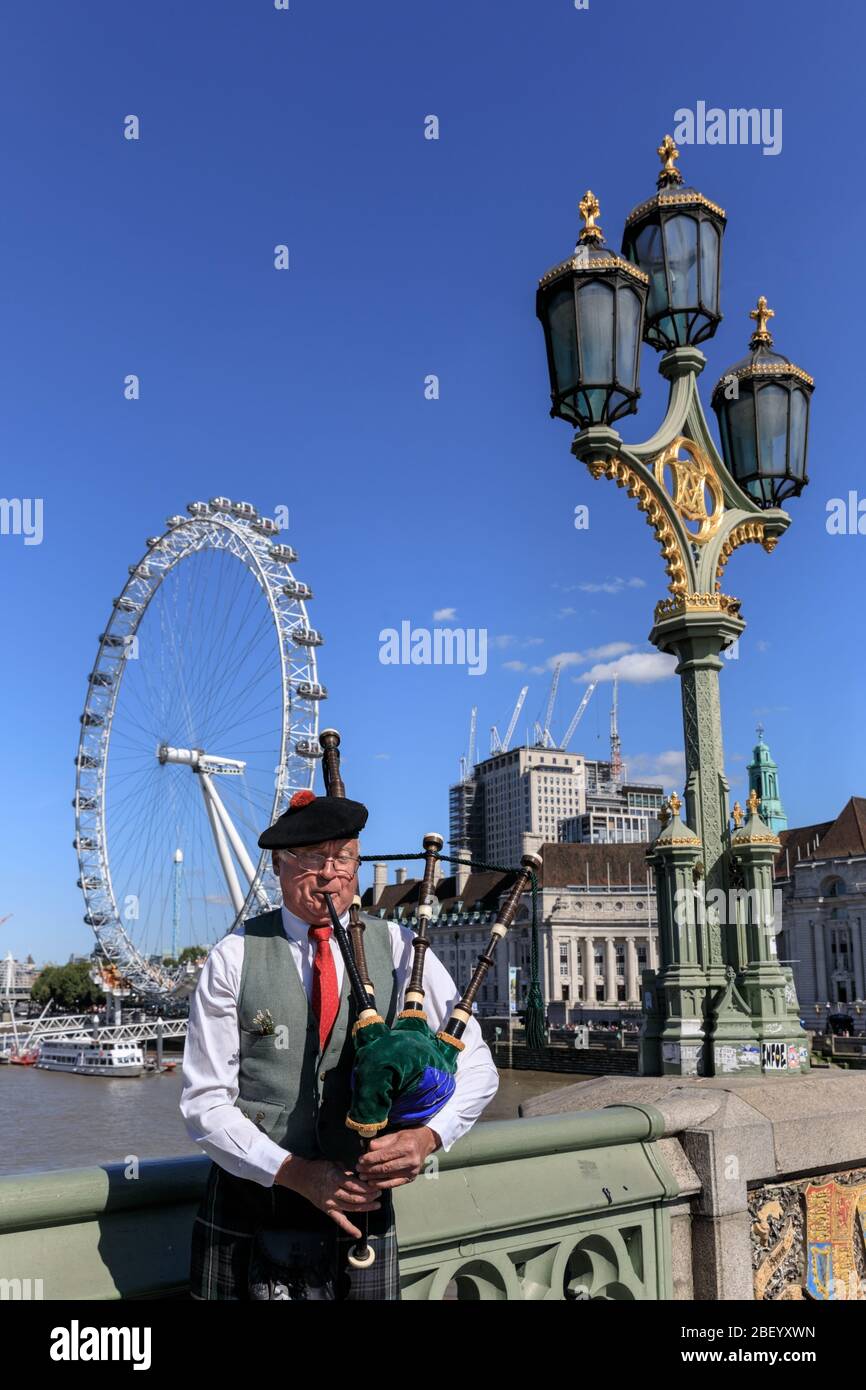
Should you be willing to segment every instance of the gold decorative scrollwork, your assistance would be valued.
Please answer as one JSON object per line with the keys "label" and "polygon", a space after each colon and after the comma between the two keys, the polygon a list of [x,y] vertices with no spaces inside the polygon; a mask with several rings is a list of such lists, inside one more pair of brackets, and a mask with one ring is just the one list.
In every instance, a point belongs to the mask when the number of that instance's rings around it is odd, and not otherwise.
{"label": "gold decorative scrollwork", "polygon": [[675,531],[658,500],[654,497],[651,489],[627,463],[618,457],[607,459],[590,459],[587,465],[594,478],[606,477],[615,481],[618,487],[625,487],[629,496],[636,499],[639,510],[646,512],[647,523],[651,526],[660,545],[666,569],[671,581],[668,587],[670,593],[677,595],[685,592],[687,583],[686,568]]}
{"label": "gold decorative scrollwork", "polygon": [[688,593],[682,592],[669,599],[658,601],[654,611],[654,619],[656,623],[666,618],[689,612],[724,612],[738,618],[741,601],[737,598],[719,593]]}
{"label": "gold decorative scrollwork", "polygon": [[[689,534],[695,544],[703,545],[712,538],[720,526],[724,512],[724,493],[718,477],[708,456],[692,441],[683,436],[679,436],[654,459],[654,470],[657,481],[668,492],[678,513],[684,520],[698,523],[698,531]],[[668,488],[665,473],[668,468],[673,475],[673,492]],[[708,491],[712,502],[712,510],[708,511],[706,496]]]}
{"label": "gold decorative scrollwork", "polygon": [[771,553],[777,543],[777,537],[767,535],[763,523],[754,521],[747,521],[736,526],[722,544],[716,571],[716,589],[720,589],[721,577],[730,556],[736,548],[751,542],[760,543],[767,553]]}

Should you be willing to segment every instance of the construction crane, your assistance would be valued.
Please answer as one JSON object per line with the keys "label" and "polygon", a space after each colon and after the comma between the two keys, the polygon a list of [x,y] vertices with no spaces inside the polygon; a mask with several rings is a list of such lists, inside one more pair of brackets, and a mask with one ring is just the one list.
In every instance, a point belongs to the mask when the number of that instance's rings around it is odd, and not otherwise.
{"label": "construction crane", "polygon": [[504,739],[501,739],[496,725],[491,726],[490,750],[492,755],[498,752],[507,752],[513,734],[528,691],[528,686],[524,686],[520,692],[511,717]]}
{"label": "construction crane", "polygon": [[477,723],[477,707],[472,707],[471,714],[468,753],[460,758],[460,781],[466,781],[470,776],[475,764],[475,747]]}
{"label": "construction crane", "polygon": [[550,730],[561,672],[561,663],[557,663],[554,670],[541,739],[542,745],[547,748],[555,746]]}
{"label": "construction crane", "polygon": [[563,738],[561,745],[562,750],[566,750],[586,709],[590,699],[597,685],[597,682],[590,683],[576,712]]}
{"label": "construction crane", "polygon": [[621,753],[621,743],[618,728],[618,677],[614,676],[613,699],[610,718],[610,756],[611,782],[616,785],[622,782],[623,775],[623,765]]}

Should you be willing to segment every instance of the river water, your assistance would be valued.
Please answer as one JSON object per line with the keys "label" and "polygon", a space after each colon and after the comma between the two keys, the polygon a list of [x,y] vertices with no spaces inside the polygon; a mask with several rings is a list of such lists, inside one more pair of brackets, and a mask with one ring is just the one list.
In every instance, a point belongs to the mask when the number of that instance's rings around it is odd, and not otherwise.
{"label": "river water", "polygon": [[[127,1161],[130,1156],[149,1158],[187,1155],[200,1152],[188,1138],[178,1108],[182,1082],[179,1068],[173,1073],[146,1074],[141,1077],[108,1079],[0,1065],[0,1175],[39,1170],[53,1170]],[[526,1099],[580,1080],[579,1076],[527,1071],[501,1071],[499,1090],[481,1120],[516,1118],[518,1105]]]}

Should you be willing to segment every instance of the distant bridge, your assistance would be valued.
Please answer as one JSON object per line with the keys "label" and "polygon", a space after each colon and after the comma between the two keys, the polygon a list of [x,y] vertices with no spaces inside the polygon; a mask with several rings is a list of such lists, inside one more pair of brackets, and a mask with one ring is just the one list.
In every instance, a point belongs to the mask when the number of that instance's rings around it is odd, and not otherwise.
{"label": "distant bridge", "polygon": [[[142,1022],[94,1026],[94,1016],[90,1014],[45,1017],[39,1021],[17,1020],[18,1039],[27,1039],[31,1047],[46,1041],[67,1041],[72,1043],[107,1042],[124,1042],[141,1043],[154,1040],[186,1037],[188,1019],[146,1019]],[[0,1048],[13,1042],[14,1036],[11,1023],[1,1023],[0,1028]]]}

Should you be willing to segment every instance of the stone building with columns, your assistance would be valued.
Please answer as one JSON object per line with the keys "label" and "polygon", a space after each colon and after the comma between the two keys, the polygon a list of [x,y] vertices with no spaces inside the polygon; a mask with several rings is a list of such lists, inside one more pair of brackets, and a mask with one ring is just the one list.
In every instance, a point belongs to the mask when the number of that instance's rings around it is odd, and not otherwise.
{"label": "stone building with columns", "polygon": [[[641,971],[659,965],[655,895],[645,859],[646,844],[545,844],[542,849],[544,865],[539,891],[539,977],[548,1017],[551,1023],[616,1021],[639,1012]],[[514,876],[490,871],[469,872],[461,867],[459,875],[441,878],[436,888],[438,904],[430,930],[432,946],[461,988],[465,987],[478,956],[487,943],[499,904]],[[531,902],[528,894],[513,928],[500,949],[477,1001],[480,1015],[507,1015],[513,977],[517,1009],[524,1007],[530,980],[530,942]],[[384,864],[375,867],[373,887],[363,895],[364,911],[415,927],[420,884],[417,878],[388,883]]]}
{"label": "stone building with columns", "polygon": [[850,1016],[856,1033],[866,1029],[866,798],[851,798],[834,821],[778,832],[782,846],[775,865],[775,885],[780,892],[782,927],[778,952],[780,959],[792,965],[801,1014],[807,1028],[824,1029],[828,1013]]}

